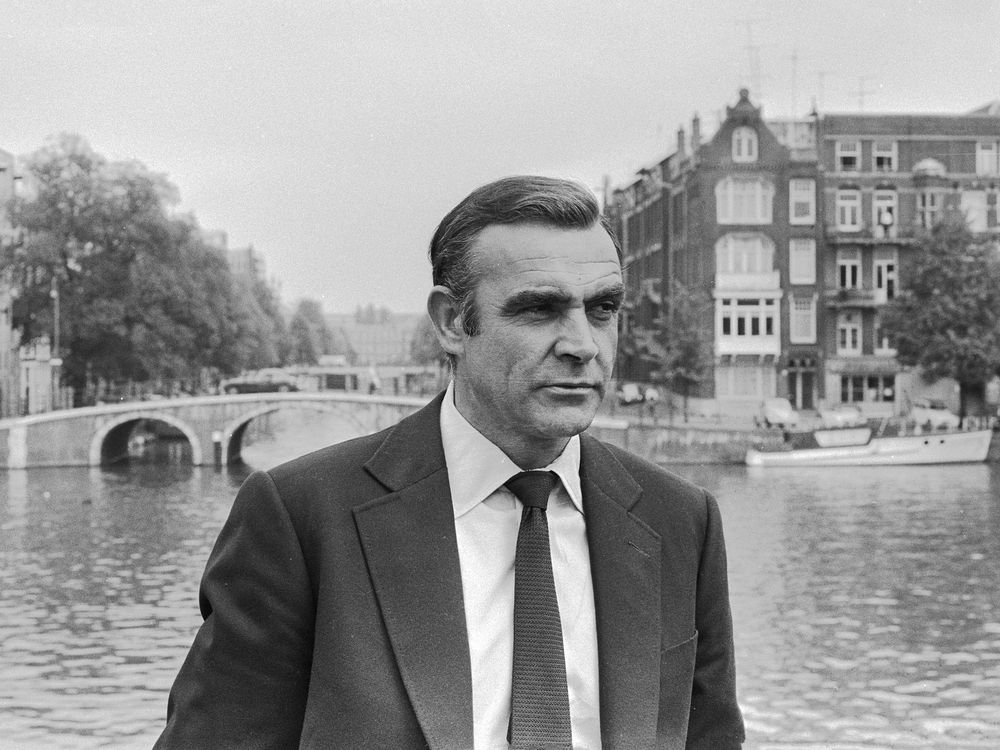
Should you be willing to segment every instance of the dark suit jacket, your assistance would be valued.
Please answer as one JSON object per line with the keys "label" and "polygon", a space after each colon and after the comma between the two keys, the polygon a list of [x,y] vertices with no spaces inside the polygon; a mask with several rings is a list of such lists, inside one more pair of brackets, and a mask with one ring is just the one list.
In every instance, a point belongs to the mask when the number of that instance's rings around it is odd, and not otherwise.
{"label": "dark suit jacket", "polygon": [[[156,748],[362,748],[466,750],[473,746],[471,675],[453,511],[439,428],[440,396],[426,408],[385,431],[322,450],[246,480],[209,559],[199,594],[204,622],[170,692],[167,724]],[[585,435],[581,447],[581,477],[597,617],[602,738],[605,750],[651,748],[730,748],[739,746],[744,732],[735,694],[733,644],[723,539],[718,508],[709,494],[655,466]]]}

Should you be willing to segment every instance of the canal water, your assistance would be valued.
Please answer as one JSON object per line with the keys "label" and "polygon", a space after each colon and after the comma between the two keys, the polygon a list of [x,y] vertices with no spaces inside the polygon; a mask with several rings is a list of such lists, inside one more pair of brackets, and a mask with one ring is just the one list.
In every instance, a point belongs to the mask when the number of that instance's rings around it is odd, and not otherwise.
{"label": "canal water", "polygon": [[[1000,748],[1000,464],[943,467],[749,470],[741,466],[678,466],[671,469],[709,488],[719,499],[726,527],[737,646],[739,693],[747,724],[749,749]],[[222,471],[186,466],[182,452],[165,464],[138,463],[120,470],[48,469],[0,474],[0,748],[148,748],[164,721],[167,692],[199,623],[196,588],[206,558],[246,470]],[[262,441],[244,451],[245,459],[264,467],[296,449],[286,441],[279,448]],[[297,447],[317,441],[315,433]]]}

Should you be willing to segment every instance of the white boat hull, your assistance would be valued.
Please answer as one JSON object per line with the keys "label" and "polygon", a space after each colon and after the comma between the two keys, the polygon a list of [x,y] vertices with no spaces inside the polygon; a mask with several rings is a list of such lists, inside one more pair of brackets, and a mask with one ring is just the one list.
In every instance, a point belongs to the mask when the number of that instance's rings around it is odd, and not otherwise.
{"label": "white boat hull", "polygon": [[750,466],[843,466],[878,465],[935,464],[981,462],[985,460],[989,451],[992,434],[991,429],[965,432],[931,433],[920,435],[877,437],[864,444],[829,447],[769,451],[750,448],[746,456],[746,464]]}

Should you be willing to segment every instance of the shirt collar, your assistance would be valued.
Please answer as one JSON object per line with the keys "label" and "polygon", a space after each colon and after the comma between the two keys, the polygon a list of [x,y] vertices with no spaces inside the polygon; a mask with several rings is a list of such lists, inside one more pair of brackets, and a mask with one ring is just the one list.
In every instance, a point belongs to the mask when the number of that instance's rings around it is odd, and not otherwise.
{"label": "shirt collar", "polygon": [[[447,389],[441,406],[440,425],[455,518],[462,516],[491,495],[509,479],[521,470],[508,456],[467,421],[454,404],[454,384],[452,380]],[[579,512],[583,513],[582,494],[579,475],[580,459],[580,441],[578,435],[571,438],[562,453],[546,467],[533,467],[552,471],[558,475],[572,502]]]}

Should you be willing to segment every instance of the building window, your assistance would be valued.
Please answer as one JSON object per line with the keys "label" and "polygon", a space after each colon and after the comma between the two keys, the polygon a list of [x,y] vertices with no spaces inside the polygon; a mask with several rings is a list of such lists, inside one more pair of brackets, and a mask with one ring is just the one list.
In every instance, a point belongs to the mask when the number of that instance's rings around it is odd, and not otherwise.
{"label": "building window", "polygon": [[877,315],[874,324],[874,334],[875,338],[874,345],[874,351],[876,355],[885,356],[895,356],[897,351],[892,347],[887,335],[884,330],[881,318],[881,315]]}
{"label": "building window", "polygon": [[839,289],[858,289],[860,286],[860,275],[861,270],[860,261],[860,251],[856,249],[838,249],[837,254],[838,284]]}
{"label": "building window", "polygon": [[816,209],[816,200],[815,179],[791,179],[789,183],[789,193],[790,209],[789,222],[793,225],[811,225],[815,223]]}
{"label": "building window", "polygon": [[840,313],[837,322],[837,355],[855,356],[861,354],[861,329],[860,316],[856,313]]}
{"label": "building window", "polygon": [[721,337],[752,338],[776,337],[776,323],[777,307],[774,299],[744,298],[724,298],[720,300],[721,322]]}
{"label": "building window", "polygon": [[873,144],[873,167],[876,172],[893,172],[897,170],[897,143],[894,141],[882,141],[876,140]]}
{"label": "building window", "polygon": [[836,201],[837,221],[837,229],[843,231],[859,231],[861,227],[861,194],[859,189],[842,189],[837,191]]}
{"label": "building window", "polygon": [[816,243],[814,238],[792,238],[789,244],[789,283],[794,284],[814,284],[816,276]]}
{"label": "building window", "polygon": [[814,343],[816,339],[816,300],[814,296],[806,297],[792,297],[790,332],[790,342],[795,343]]}
{"label": "building window", "polygon": [[877,301],[884,303],[895,298],[897,290],[897,262],[896,253],[894,252],[888,257],[876,258],[874,264],[875,288]]}
{"label": "building window", "polygon": [[985,232],[987,228],[987,195],[985,190],[967,190],[962,192],[960,202],[960,209],[964,213],[966,224],[971,232]]}
{"label": "building window", "polygon": [[755,130],[746,126],[740,126],[735,129],[732,136],[732,157],[734,162],[755,162],[758,157],[758,138]]}
{"label": "building window", "polygon": [[923,191],[918,194],[917,213],[918,224],[925,229],[929,229],[938,223],[940,216],[940,211],[942,202],[940,193],[933,191]]}
{"label": "building window", "polygon": [[895,398],[894,375],[878,376],[874,375],[866,376],[857,375],[851,376],[841,376],[841,400],[846,403],[881,402],[893,402]]}
{"label": "building window", "polygon": [[837,171],[844,172],[854,172],[859,170],[861,151],[861,146],[859,141],[855,140],[848,140],[846,141],[837,141],[835,150]]}
{"label": "building window", "polygon": [[878,189],[874,192],[872,208],[872,219],[877,238],[895,238],[897,233],[898,199],[896,190]]}
{"label": "building window", "polygon": [[773,271],[774,244],[770,238],[761,234],[739,234],[731,233],[723,236],[716,242],[716,274],[757,274]]}
{"label": "building window", "polygon": [[978,142],[976,152],[976,174],[982,176],[995,176],[1000,174],[1000,162],[998,162],[998,142]]}
{"label": "building window", "polygon": [[762,178],[729,176],[716,184],[717,222],[721,224],[748,224],[763,225],[772,223],[772,211],[774,188],[770,182]]}
{"label": "building window", "polygon": [[841,401],[845,403],[884,402],[890,403],[895,401],[895,384],[893,375],[871,375],[867,376],[857,375],[842,375],[841,380]]}

